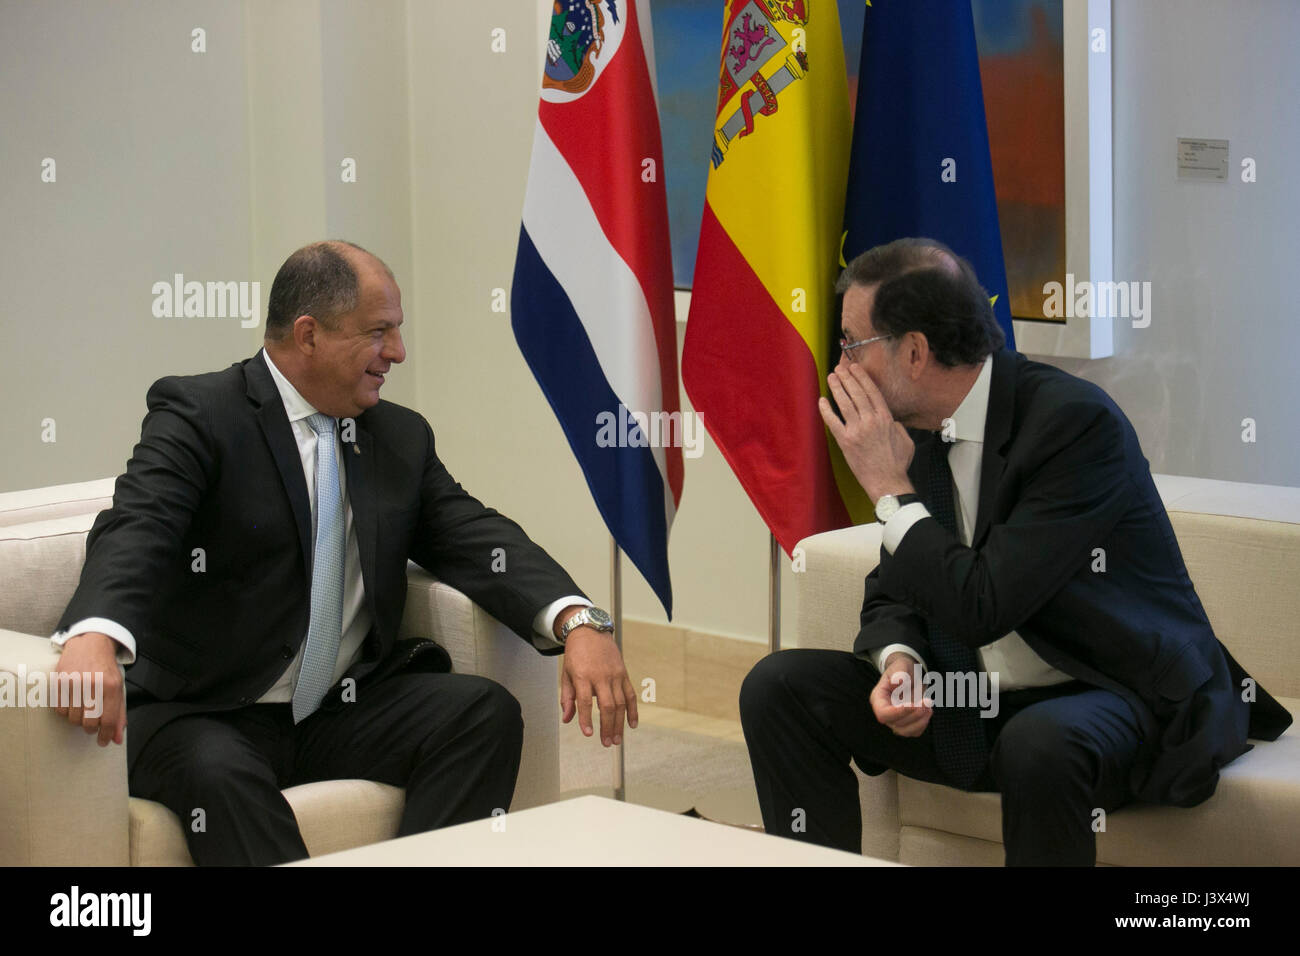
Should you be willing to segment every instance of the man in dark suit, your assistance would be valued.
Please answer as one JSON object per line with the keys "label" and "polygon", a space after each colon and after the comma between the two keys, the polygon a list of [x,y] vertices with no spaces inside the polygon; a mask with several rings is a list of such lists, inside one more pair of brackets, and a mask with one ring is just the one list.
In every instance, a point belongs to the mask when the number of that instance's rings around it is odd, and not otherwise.
{"label": "man in dark suit", "polygon": [[[620,743],[624,718],[636,727],[636,699],[605,613],[593,607],[562,568],[514,523],[466,493],[438,460],[430,425],[418,413],[378,398],[390,365],[403,361],[401,294],[388,267],[360,247],[335,241],[307,245],[284,262],[270,291],[264,351],[221,372],[161,379],[151,387],[140,442],[115,488],[113,507],[99,515],[90,534],[82,577],[54,638],[63,648],[58,670],[105,674],[107,696],[101,717],[73,707],[59,710],[105,744],[122,741],[128,708],[130,793],[162,802],[180,816],[195,862],[271,864],[308,855],[281,788],[314,780],[357,777],[407,788],[399,836],[487,816],[509,808],[520,758],[523,725],[517,700],[487,678],[451,674],[448,654],[430,640],[397,641],[406,595],[408,558],[462,591],[544,654],[564,654],[562,712],[591,735],[591,698],[599,699],[603,743]],[[117,663],[127,664],[124,703]]]}
{"label": "man in dark suit", "polygon": [[1133,800],[1192,807],[1213,794],[1221,767],[1249,749],[1247,735],[1276,740],[1291,716],[1248,677],[1214,635],[1193,586],[1132,426],[1108,395],[1086,381],[1006,350],[987,297],[967,262],[932,240],[901,240],[862,253],[842,274],[842,357],[828,382],[842,419],[823,398],[821,414],[884,525],[880,563],[868,577],[854,653],[807,649],[774,653],[755,666],[741,690],[741,715],[767,831],[857,852],[861,837],[860,805],[850,757],[869,775],[891,768],[912,777],[969,790],[1001,792],[1007,865],[1094,864],[1096,826],[1102,815]]}

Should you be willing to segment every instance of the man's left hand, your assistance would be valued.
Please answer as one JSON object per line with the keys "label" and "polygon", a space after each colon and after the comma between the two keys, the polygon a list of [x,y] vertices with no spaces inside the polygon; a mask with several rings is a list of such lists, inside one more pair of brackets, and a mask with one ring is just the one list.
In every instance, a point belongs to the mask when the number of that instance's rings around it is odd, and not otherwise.
{"label": "man's left hand", "polygon": [[873,503],[884,494],[915,493],[907,472],[914,453],[914,444],[904,427],[892,417],[884,397],[864,370],[852,363],[844,363],[827,376],[830,390],[844,418],[842,422],[826,398],[819,399],[819,410],[828,429],[843,452],[846,462]]}
{"label": "man's left hand", "polygon": [[601,738],[604,747],[621,744],[624,719],[630,727],[635,729],[638,721],[637,696],[626,670],[624,662],[611,634],[586,626],[580,626],[573,629],[565,640],[561,700],[563,723],[570,722],[576,712],[583,734],[590,737],[593,732],[591,702],[594,696],[599,707]]}

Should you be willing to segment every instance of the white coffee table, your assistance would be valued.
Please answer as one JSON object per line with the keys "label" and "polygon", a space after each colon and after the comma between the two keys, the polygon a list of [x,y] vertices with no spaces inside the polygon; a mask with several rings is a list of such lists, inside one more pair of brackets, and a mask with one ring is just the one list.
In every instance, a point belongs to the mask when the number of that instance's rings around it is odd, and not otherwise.
{"label": "white coffee table", "polygon": [[584,796],[485,820],[477,821],[296,862],[293,866],[889,866],[898,864],[678,815],[596,796]]}

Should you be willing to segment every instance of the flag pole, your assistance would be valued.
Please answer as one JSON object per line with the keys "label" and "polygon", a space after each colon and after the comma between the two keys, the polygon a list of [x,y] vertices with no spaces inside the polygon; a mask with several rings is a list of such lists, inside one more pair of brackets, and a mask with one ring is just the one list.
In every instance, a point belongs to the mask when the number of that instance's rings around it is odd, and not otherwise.
{"label": "flag pole", "polygon": [[770,654],[781,650],[780,625],[780,560],[781,550],[775,535],[769,532],[769,607],[768,648]]}
{"label": "flag pole", "polygon": [[[621,660],[623,656],[622,627],[621,554],[616,539],[611,534],[610,538],[611,560],[611,613],[614,625],[613,635]],[[622,744],[616,744],[614,748],[612,770],[613,798],[619,801],[625,801],[624,770],[624,750]],[[624,733],[620,726],[616,731],[620,736]]]}

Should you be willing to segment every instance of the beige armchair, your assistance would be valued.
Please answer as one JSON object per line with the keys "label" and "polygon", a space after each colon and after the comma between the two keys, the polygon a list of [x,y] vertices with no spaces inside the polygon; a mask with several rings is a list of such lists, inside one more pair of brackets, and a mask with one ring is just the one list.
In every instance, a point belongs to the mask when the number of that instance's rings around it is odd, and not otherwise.
{"label": "beige armchair", "polygon": [[[1300,711],[1300,489],[1166,476],[1155,476],[1192,580],[1218,636],[1239,663],[1296,717]],[[1300,865],[1300,731],[1294,723],[1277,742],[1254,741],[1254,749],[1224,768],[1215,795],[1192,809],[1133,804],[1110,814],[1097,841],[1098,865]],[[1003,865],[1000,795],[972,794],[887,772],[877,777],[859,774],[864,854],[912,865]],[[865,575],[878,563],[880,526],[871,524],[813,536],[799,543],[806,556],[806,571],[798,576],[797,647],[849,649],[857,630]]]}
{"label": "beige armchair", "polygon": [[[84,559],[86,535],[97,513],[111,503],[113,479],[0,494],[0,702],[0,865],[192,865],[179,819],[163,805],[129,796],[124,747],[100,748],[93,737],[70,725],[48,707],[24,707],[26,675],[51,671],[59,656],[48,639],[75,588]],[[408,568],[408,596],[400,637],[429,636],[449,651],[455,672],[483,675],[501,683],[520,701],[525,725],[524,749],[512,811],[552,802],[559,796],[558,687],[555,659],[543,657],[465,596],[412,564]],[[394,837],[403,805],[402,789],[370,781],[337,779],[284,790],[313,857]]]}

